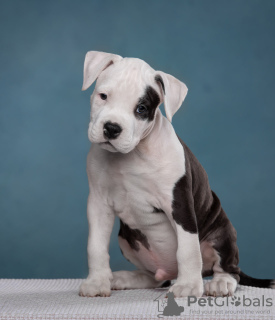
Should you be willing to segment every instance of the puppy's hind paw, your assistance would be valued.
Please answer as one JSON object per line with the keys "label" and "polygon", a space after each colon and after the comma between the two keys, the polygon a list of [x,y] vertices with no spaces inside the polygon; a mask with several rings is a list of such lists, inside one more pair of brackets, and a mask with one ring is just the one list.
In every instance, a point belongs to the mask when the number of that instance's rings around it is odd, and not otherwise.
{"label": "puppy's hind paw", "polygon": [[213,279],[205,284],[205,294],[208,295],[216,297],[217,296],[231,296],[233,295],[235,291],[237,286],[237,282],[233,277],[228,274],[223,274],[219,275],[215,275]]}

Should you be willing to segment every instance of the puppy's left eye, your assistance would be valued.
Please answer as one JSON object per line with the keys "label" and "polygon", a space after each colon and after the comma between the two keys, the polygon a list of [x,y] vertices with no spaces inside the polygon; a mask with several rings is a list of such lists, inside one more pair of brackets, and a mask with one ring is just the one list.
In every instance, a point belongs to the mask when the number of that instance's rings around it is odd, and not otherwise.
{"label": "puppy's left eye", "polygon": [[142,105],[141,105],[137,107],[136,111],[138,114],[142,114],[146,112],[147,110],[146,106]]}
{"label": "puppy's left eye", "polygon": [[107,99],[107,95],[103,93],[100,93],[100,97],[102,100],[106,100]]}

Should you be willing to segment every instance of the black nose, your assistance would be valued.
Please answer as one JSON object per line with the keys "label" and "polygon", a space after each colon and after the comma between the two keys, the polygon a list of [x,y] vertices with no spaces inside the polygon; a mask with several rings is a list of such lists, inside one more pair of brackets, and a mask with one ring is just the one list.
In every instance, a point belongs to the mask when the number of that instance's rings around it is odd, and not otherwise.
{"label": "black nose", "polygon": [[104,136],[108,139],[115,139],[119,136],[122,131],[122,128],[117,124],[109,122],[106,122],[104,125],[103,130]]}

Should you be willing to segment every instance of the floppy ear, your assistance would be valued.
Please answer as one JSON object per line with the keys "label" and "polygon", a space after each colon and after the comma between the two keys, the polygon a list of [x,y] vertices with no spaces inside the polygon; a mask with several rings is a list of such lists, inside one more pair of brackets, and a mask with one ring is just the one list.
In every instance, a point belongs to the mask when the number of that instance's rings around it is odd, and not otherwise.
{"label": "floppy ear", "polygon": [[156,71],[156,74],[155,79],[158,83],[160,87],[162,93],[164,106],[167,119],[171,122],[172,122],[172,118],[173,116],[177,111],[179,109],[187,94],[188,89],[185,84],[174,77],[161,71]]}
{"label": "floppy ear", "polygon": [[83,84],[82,91],[83,91],[89,88],[92,84],[98,77],[103,70],[113,63],[122,59],[122,57],[118,55],[102,52],[92,51],[88,51],[85,57],[84,67],[84,71]]}

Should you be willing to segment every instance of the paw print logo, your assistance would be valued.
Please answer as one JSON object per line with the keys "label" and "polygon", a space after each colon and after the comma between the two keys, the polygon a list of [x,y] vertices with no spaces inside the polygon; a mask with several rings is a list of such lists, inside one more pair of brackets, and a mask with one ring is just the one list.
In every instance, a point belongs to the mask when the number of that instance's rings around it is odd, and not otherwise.
{"label": "paw print logo", "polygon": [[232,300],[231,304],[237,306],[241,305],[241,301],[240,297],[233,296],[231,299]]}

